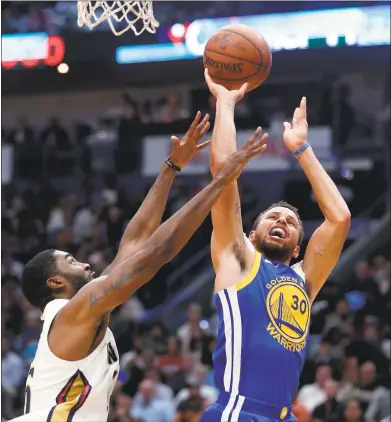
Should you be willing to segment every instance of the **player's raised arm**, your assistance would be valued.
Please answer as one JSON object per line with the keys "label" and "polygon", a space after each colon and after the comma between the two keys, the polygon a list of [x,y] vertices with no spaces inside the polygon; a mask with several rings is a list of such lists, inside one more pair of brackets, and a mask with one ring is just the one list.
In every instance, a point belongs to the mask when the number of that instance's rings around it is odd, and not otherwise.
{"label": "player's raised arm", "polygon": [[61,310],[56,319],[56,330],[63,329],[63,335],[69,335],[70,330],[84,329],[89,326],[95,330],[97,322],[106,313],[127,300],[132,293],[152,278],[155,273],[166,263],[173,259],[187,242],[204,220],[214,204],[223,191],[223,187],[237,179],[249,159],[263,152],[263,145],[261,140],[252,139],[229,159],[223,169],[214,177],[213,181],[166,222],[161,225],[144,245],[140,251],[110,271],[107,276],[102,276],[83,287]]}
{"label": "player's raised arm", "polygon": [[[245,246],[244,241],[240,201],[237,182],[235,181],[225,187],[224,191],[212,208],[212,217],[213,229],[211,245],[212,260],[216,272],[218,271],[220,262],[222,255],[228,251],[234,252],[237,259],[241,265],[241,267],[251,267],[253,258],[250,252]],[[236,130],[234,120],[234,114],[235,104],[242,99],[245,94],[248,84],[244,84],[239,90],[229,91],[224,87],[213,82],[206,69],[205,74],[205,78],[211,93],[217,98],[216,109],[216,119],[212,136],[210,168],[212,175],[217,174],[227,161],[230,155],[236,151]],[[260,127],[252,136],[257,139],[261,133]],[[263,135],[261,139],[263,144],[267,139],[267,135]],[[266,148],[264,144],[262,153]],[[241,268],[244,272],[246,268]]]}
{"label": "player's raised arm", "polygon": [[[172,136],[173,147],[169,160],[169,164],[163,162],[159,175],[139,209],[127,226],[120,243],[118,252],[114,260],[108,268],[104,271],[102,275],[107,275],[111,269],[125,260],[142,247],[152,234],[159,227],[163,215],[167,200],[176,172],[174,167],[181,169],[186,166],[196,153],[208,145],[209,141],[199,144],[199,142],[208,130],[210,126],[208,113],[200,123],[201,113],[198,112],[185,136],[180,141],[177,137]],[[170,162],[173,166],[170,167]]]}
{"label": "player's raised arm", "polygon": [[308,128],[306,112],[306,100],[304,96],[299,107],[295,110],[292,123],[284,123],[284,141],[289,150],[294,154],[310,183],[321,211],[325,220],[312,236],[307,247],[303,262],[303,269],[306,275],[311,298],[313,300],[327,279],[338,260],[350,227],[350,212],[346,203],[339,192],[336,186],[316,157],[307,140]]}

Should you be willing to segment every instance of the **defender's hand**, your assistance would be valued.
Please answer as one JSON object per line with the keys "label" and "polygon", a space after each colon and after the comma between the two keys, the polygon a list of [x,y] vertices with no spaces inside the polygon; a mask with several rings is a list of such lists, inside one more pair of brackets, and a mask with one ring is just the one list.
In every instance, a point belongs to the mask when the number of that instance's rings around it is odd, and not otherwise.
{"label": "defender's hand", "polygon": [[263,153],[267,147],[266,142],[268,138],[268,134],[261,135],[263,129],[259,127],[243,147],[239,149],[232,155],[227,163],[215,178],[225,185],[230,183],[238,178],[249,160],[254,157]]}
{"label": "defender's hand", "polygon": [[171,139],[173,146],[170,156],[172,163],[182,168],[186,166],[196,153],[209,145],[211,141],[209,140],[198,145],[199,142],[209,129],[210,125],[209,118],[209,114],[206,114],[200,123],[201,112],[198,112],[187,132],[181,140],[177,136],[172,136]]}
{"label": "defender's hand", "polygon": [[308,132],[307,114],[306,107],[306,97],[303,97],[300,104],[300,108],[296,108],[293,116],[292,123],[284,122],[284,132],[283,137],[284,143],[291,152],[295,151],[307,142]]}
{"label": "defender's hand", "polygon": [[217,99],[222,99],[234,102],[235,104],[241,100],[244,96],[246,92],[248,87],[248,83],[244,83],[239,90],[234,90],[230,91],[223,86],[213,82],[208,72],[208,69],[205,69],[204,76],[205,74],[205,79],[209,89],[213,96]]}

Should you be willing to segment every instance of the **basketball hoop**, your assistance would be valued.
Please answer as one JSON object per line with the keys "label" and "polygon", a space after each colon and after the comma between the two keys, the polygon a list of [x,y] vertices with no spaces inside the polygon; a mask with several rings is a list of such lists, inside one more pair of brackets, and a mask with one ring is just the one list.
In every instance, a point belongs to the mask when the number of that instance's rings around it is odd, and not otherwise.
{"label": "basketball hoop", "polygon": [[159,25],[158,21],[154,18],[152,0],[132,0],[110,1],[102,1],[82,0],[77,2],[78,18],[78,23],[79,27],[85,25],[91,30],[102,22],[107,20],[114,34],[118,36],[124,33],[131,28],[137,36],[146,30],[151,33],[155,33],[156,29]]}

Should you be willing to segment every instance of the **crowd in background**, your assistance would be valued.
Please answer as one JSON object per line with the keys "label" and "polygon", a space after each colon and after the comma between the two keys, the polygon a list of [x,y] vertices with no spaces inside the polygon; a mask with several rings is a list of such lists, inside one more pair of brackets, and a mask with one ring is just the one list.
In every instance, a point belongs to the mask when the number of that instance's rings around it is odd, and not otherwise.
{"label": "crowd in background", "polygon": [[[120,174],[138,172],[142,159],[142,139],[147,135],[164,133],[159,131],[162,127],[172,125],[172,130],[186,130],[196,112],[210,113],[213,125],[215,101],[205,88],[196,89],[179,92],[174,88],[170,94],[135,102],[126,91],[118,101],[119,107],[115,110],[102,110],[102,115],[94,122],[83,120],[83,116],[78,116],[78,122],[64,124],[61,120],[61,116],[52,116],[44,127],[39,127],[25,116],[16,116],[13,122],[7,121],[2,129],[2,144],[10,146],[13,151],[12,173],[16,176],[33,180],[76,174],[107,173],[114,172]],[[297,101],[292,103],[304,93],[308,93],[310,105],[308,117],[311,125],[321,125],[333,127],[334,142],[333,149],[336,156],[344,155],[345,148],[351,139],[355,144],[355,149],[368,146],[368,138],[376,134],[376,124],[370,116],[362,116],[350,99],[352,87],[334,75],[324,75],[322,83],[295,83],[290,86],[290,96],[284,96],[285,86],[265,86],[261,95],[255,91],[247,96],[237,106],[236,118],[238,129],[252,129],[260,125],[272,133],[281,134],[282,122],[288,119]]]}
{"label": "crowd in background", "polygon": [[[343,286],[329,280],[313,305],[309,351],[301,379],[301,385],[292,410],[300,422],[362,422],[387,421],[390,415],[389,364],[391,348],[391,300],[389,255],[377,254],[371,260],[358,262],[350,279]],[[114,312],[111,324],[117,339],[121,371],[112,397],[109,422],[196,422],[204,409],[218,397],[213,378],[212,356],[216,332],[216,315],[205,321],[199,305],[189,305],[187,322],[176,330],[168,330],[162,322],[146,325],[142,323],[144,307],[138,295]],[[2,415],[5,420],[21,413],[23,406],[25,377],[36,350],[41,328],[40,312],[25,300],[20,290],[18,279],[23,267],[22,262],[5,255],[2,261]],[[99,259],[90,263],[95,266]]]}

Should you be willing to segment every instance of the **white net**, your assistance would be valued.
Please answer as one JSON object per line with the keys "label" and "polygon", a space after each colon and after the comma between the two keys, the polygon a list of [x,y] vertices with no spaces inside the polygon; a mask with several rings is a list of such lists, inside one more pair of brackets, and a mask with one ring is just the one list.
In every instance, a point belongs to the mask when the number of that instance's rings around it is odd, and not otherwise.
{"label": "white net", "polygon": [[114,34],[118,36],[131,29],[132,29],[137,36],[146,30],[151,33],[155,33],[156,29],[159,25],[158,21],[154,18],[152,0],[136,0],[106,1],[98,1],[82,0],[77,2],[78,18],[78,23],[79,27],[85,25],[91,30],[102,22],[107,20]]}

